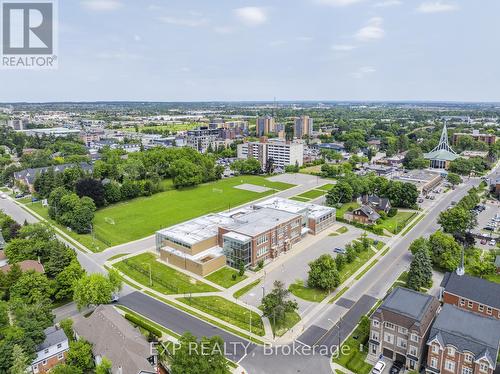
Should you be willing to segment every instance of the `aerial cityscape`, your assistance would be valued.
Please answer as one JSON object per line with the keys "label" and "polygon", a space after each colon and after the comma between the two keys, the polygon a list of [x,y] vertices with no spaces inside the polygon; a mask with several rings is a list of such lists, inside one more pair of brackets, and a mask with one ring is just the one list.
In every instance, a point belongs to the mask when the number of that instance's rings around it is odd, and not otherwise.
{"label": "aerial cityscape", "polygon": [[500,3],[463,1],[337,0],[248,1],[131,1],[123,0],[41,1],[0,0],[1,57],[0,72],[0,374],[272,374],[283,373],[356,374],[500,374],[500,100],[499,35],[495,28]]}

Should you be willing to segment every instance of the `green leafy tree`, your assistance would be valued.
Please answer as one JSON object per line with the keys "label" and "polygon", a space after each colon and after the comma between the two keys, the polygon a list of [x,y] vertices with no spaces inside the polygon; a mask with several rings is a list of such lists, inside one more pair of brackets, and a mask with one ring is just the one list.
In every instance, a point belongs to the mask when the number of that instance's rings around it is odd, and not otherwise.
{"label": "green leafy tree", "polygon": [[85,273],[77,259],[73,259],[70,264],[61,271],[55,278],[55,291],[54,296],[56,300],[62,300],[71,299],[73,295],[73,288],[75,284]]}
{"label": "green leafy tree", "polygon": [[69,342],[69,352],[68,350],[66,361],[69,366],[73,366],[79,369],[83,372],[87,372],[93,369],[95,365],[92,352],[92,345],[84,339],[74,341]]}
{"label": "green leafy tree", "polygon": [[310,269],[308,273],[308,286],[314,288],[325,290],[332,290],[336,288],[340,283],[340,276],[334,259],[331,255],[327,254],[323,254],[317,259],[309,263]]}
{"label": "green leafy tree", "polygon": [[19,299],[29,304],[33,304],[51,296],[52,290],[50,283],[46,276],[43,274],[32,271],[28,271],[23,273],[16,283],[10,288],[10,297]]}
{"label": "green leafy tree", "polygon": [[74,340],[73,321],[72,319],[68,318],[64,319],[59,322],[60,327],[62,328],[68,339],[68,340],[72,341]]}
{"label": "green leafy tree", "polygon": [[271,292],[264,296],[261,303],[262,303],[261,307],[264,315],[265,316],[272,319],[277,324],[285,319],[286,313],[290,313],[295,311],[298,309],[298,305],[296,301],[288,300],[290,295],[290,291],[284,287],[283,282],[276,280],[273,284],[274,286]]}
{"label": "green leafy tree", "polygon": [[74,283],[73,292],[73,298],[79,309],[92,305],[106,304],[110,303],[114,292],[118,291],[121,284],[117,284],[113,279],[99,273],[94,273],[89,275],[85,275]]}
{"label": "green leafy tree", "polygon": [[459,174],[453,173],[448,173],[447,177],[447,181],[453,186],[460,185],[458,184],[462,183],[462,179]]}
{"label": "green leafy tree", "polygon": [[462,250],[460,246],[451,235],[443,233],[442,231],[437,231],[429,237],[429,246],[431,254],[432,264],[445,270],[452,271],[458,267],[460,263]]}
{"label": "green leafy tree", "polygon": [[51,369],[50,373],[53,374],[81,374],[83,373],[81,369],[77,367],[68,365],[66,364],[60,364]]}
{"label": "green leafy tree", "polygon": [[422,251],[429,252],[429,243],[428,239],[421,237],[413,241],[410,245],[409,249],[411,253],[412,253],[414,257],[417,253]]}
{"label": "green leafy tree", "polygon": [[353,197],[354,191],[350,184],[346,182],[342,181],[334,185],[331,190],[327,194],[326,201],[329,206],[334,206],[340,203],[347,203],[352,201]]}
{"label": "green leafy tree", "polygon": [[28,357],[21,346],[15,343],[12,350],[12,366],[9,370],[9,374],[25,374],[28,367],[30,363],[30,361]]}
{"label": "green leafy tree", "polygon": [[468,230],[474,227],[477,223],[475,215],[471,211],[461,207],[462,206],[458,206],[441,212],[438,218],[438,222],[442,227],[444,232],[453,234],[457,233],[464,234]]}
{"label": "green leafy tree", "polygon": [[418,250],[414,256],[409,269],[407,283],[407,287],[414,290],[419,291],[423,288],[430,287],[432,283],[432,262],[428,251],[424,250]]}
{"label": "green leafy tree", "polygon": [[197,185],[203,182],[202,173],[204,172],[200,166],[190,161],[183,159],[172,162],[169,171],[173,178],[173,183],[176,188],[179,188]]}
{"label": "green leafy tree", "polygon": [[97,374],[111,374],[112,364],[112,363],[108,358],[104,357],[103,357],[101,362],[98,366],[97,364],[95,372]]}
{"label": "green leafy tree", "polygon": [[223,354],[224,350],[223,346],[224,342],[220,337],[216,336],[209,338],[204,337],[199,341],[192,333],[187,332],[180,337],[178,345],[174,351],[169,355],[170,367],[172,374],[198,374],[202,373],[227,374],[231,372],[226,359]]}

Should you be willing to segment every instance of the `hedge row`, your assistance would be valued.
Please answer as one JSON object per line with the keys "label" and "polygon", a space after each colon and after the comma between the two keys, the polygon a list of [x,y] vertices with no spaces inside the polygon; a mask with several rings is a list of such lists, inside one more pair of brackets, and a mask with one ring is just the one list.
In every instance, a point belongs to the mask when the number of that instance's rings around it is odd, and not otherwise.
{"label": "hedge row", "polygon": [[134,324],[140,327],[141,327],[154,335],[159,338],[163,337],[162,336],[162,332],[158,329],[152,326],[145,321],[133,315],[126,313],[125,318]]}

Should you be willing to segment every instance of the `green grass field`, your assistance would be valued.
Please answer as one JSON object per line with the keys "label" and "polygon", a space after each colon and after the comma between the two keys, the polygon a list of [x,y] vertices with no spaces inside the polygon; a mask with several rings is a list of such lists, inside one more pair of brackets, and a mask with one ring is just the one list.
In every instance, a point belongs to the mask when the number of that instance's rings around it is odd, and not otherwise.
{"label": "green grass field", "polygon": [[[212,273],[204,278],[208,280],[225,288],[228,288],[238,283],[247,278],[247,275],[240,276],[238,271],[232,268],[226,266]],[[237,277],[233,280],[233,273]]]}
{"label": "green grass field", "polygon": [[265,336],[265,331],[261,317],[256,313],[248,309],[219,296],[202,296],[204,297],[180,298],[176,299],[194,308],[202,311],[229,323],[260,336]]}
{"label": "green grass field", "polygon": [[299,196],[296,196],[292,197],[289,199],[301,202],[307,202],[311,200],[307,198],[297,197]]}
{"label": "green grass field", "polygon": [[312,189],[296,196],[309,199],[314,199],[319,197],[325,195],[326,192],[322,190]]}
{"label": "green grass field", "polygon": [[299,280],[289,286],[289,291],[297,297],[307,301],[314,302],[321,302],[324,298],[330,294],[330,292],[314,288],[310,288],[304,285],[304,282],[301,280]]}
{"label": "green grass field", "polygon": [[361,205],[356,202],[349,202],[351,203],[346,203],[341,206],[341,208],[337,208],[336,213],[336,217],[339,218],[343,218],[345,213],[349,210],[349,208],[355,209],[359,207]]}
{"label": "green grass field", "polygon": [[340,272],[340,277],[342,283],[351,276],[362,266],[372,258],[375,254],[375,252],[371,250],[366,250],[368,251],[361,252],[355,260],[351,263],[345,265]]}
{"label": "green grass field", "polygon": [[334,184],[326,184],[322,186],[315,188],[318,190],[322,190],[326,192],[328,192],[332,187],[333,189]]}
{"label": "green grass field", "polygon": [[259,279],[241,288],[235,292],[234,291],[233,297],[237,299],[245,294],[255,287],[260,283],[261,279]]}
{"label": "green grass field", "polygon": [[394,234],[399,233],[406,225],[417,213],[415,212],[403,212],[399,211],[394,217],[388,217],[384,219],[382,223],[376,225],[385,229]]}
{"label": "green grass field", "polygon": [[94,223],[94,229],[99,237],[103,237],[113,246],[145,237],[160,229],[209,213],[222,211],[269,195],[276,191],[272,190],[260,193],[233,188],[236,186],[245,183],[268,187],[277,190],[283,190],[294,186],[289,184],[277,182],[272,182],[260,176],[241,176],[221,180],[181,190],[170,190],[147,197],[143,197],[110,206],[96,212]]}
{"label": "green grass field", "polygon": [[282,336],[289,330],[298,323],[301,319],[300,315],[299,314],[295,312],[290,312],[292,313],[285,313],[285,319],[282,321],[275,323],[272,318],[270,318],[270,322],[273,333],[277,336]]}
{"label": "green grass field", "polygon": [[[213,287],[190,277],[187,275],[157,261],[155,255],[151,253],[143,253],[136,256],[117,262],[113,266],[128,276],[144,286],[149,287],[164,294],[180,294],[219,291]],[[151,265],[152,283],[150,287],[149,271]]]}

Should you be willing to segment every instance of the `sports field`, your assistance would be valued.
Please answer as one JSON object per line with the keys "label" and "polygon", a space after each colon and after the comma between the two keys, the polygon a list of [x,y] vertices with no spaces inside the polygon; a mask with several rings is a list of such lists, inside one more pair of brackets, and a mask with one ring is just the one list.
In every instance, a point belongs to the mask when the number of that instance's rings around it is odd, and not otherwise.
{"label": "sports field", "polygon": [[[201,185],[191,188],[180,190],[170,190],[147,197],[143,197],[110,206],[96,212],[94,223],[95,234],[100,238],[104,238],[109,246],[117,245],[152,235],[155,231],[193,218],[208,213],[222,211],[269,195],[277,191],[293,187],[293,185],[279,182],[272,182],[261,176],[239,176]],[[261,193],[233,188],[244,183],[264,186],[273,189]]]}

